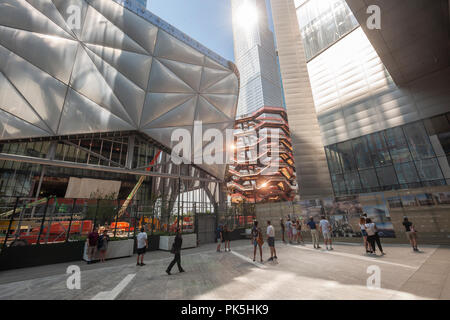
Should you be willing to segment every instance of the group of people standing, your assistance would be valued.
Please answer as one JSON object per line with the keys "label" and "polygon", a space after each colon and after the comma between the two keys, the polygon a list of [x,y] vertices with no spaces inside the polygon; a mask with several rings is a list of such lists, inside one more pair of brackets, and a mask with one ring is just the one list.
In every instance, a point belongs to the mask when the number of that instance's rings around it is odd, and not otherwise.
{"label": "group of people standing", "polygon": [[225,247],[225,252],[229,251],[230,253],[231,249],[230,245],[231,241],[231,233],[233,230],[226,225],[219,225],[217,228],[216,233],[216,237],[218,245],[217,246],[217,252],[221,252],[221,244],[224,243]]}
{"label": "group of people standing", "polygon": [[[264,238],[262,230],[258,225],[258,221],[254,221],[253,226],[251,232],[251,242],[254,248],[253,257],[253,261],[256,262],[256,252],[259,247],[260,258],[260,262],[263,263],[262,252],[262,247],[264,243]],[[276,253],[275,244],[275,230],[273,226],[270,221],[267,221],[266,237],[270,251],[270,257],[267,261],[273,261],[277,262],[278,258]]]}
{"label": "group of people standing", "polygon": [[304,241],[301,232],[302,228],[302,224],[299,220],[293,219],[292,222],[290,217],[288,217],[286,223],[281,217],[280,221],[280,225],[282,230],[282,240],[285,244],[286,240],[285,239],[285,234],[287,230],[288,241],[291,245],[294,241],[295,242],[299,244],[301,243],[304,244]]}
{"label": "group of people standing", "polygon": [[107,229],[104,229],[103,232],[99,233],[97,228],[94,228],[92,232],[89,233],[86,240],[87,244],[87,255],[88,259],[86,263],[91,264],[95,258],[96,254],[99,253],[100,262],[105,262],[106,252],[107,254],[109,238]]}
{"label": "group of people standing", "polygon": [[364,245],[367,253],[372,254],[376,254],[376,248],[375,244],[377,245],[382,255],[386,255],[385,254],[382,247],[380,238],[376,224],[369,218],[368,219],[367,214],[363,214],[360,218],[360,227],[361,231],[364,241]]}

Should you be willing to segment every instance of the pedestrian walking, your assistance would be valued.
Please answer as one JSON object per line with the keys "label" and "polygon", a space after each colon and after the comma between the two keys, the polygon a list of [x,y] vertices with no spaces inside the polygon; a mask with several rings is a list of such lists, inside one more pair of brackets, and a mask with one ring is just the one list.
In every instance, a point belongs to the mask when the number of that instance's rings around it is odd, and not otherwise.
{"label": "pedestrian walking", "polygon": [[98,241],[97,248],[100,254],[100,260],[101,262],[105,262],[105,259],[108,247],[109,238],[107,230],[106,229],[102,232],[104,233],[99,237]]}
{"label": "pedestrian walking", "polygon": [[254,252],[253,261],[255,262],[256,255],[256,251],[259,246],[260,257],[260,261],[263,262],[262,253],[262,246],[264,242],[261,229],[259,228],[258,227],[258,221],[254,221],[254,223],[251,234],[252,236],[252,243],[254,247]]}
{"label": "pedestrian walking", "polygon": [[223,226],[219,224],[216,230],[216,237],[218,245],[217,246],[217,252],[221,252],[221,244],[223,241]]}
{"label": "pedestrian walking", "polygon": [[96,227],[94,227],[93,231],[88,234],[87,241],[88,248],[87,249],[87,253],[88,259],[87,264],[91,264],[92,263],[96,253],[99,236],[98,232]]}
{"label": "pedestrian walking", "polygon": [[376,249],[375,244],[377,245],[382,255],[385,255],[382,248],[380,238],[378,234],[378,230],[375,223],[369,218],[367,218],[366,221],[366,225],[365,225],[368,236],[368,241],[370,244],[372,252],[370,253],[376,254]]}
{"label": "pedestrian walking", "polygon": [[317,249],[321,248],[319,245],[319,236],[316,223],[314,222],[314,218],[311,216],[307,224],[310,229],[313,245],[315,249]]}
{"label": "pedestrian walking", "polygon": [[270,250],[271,256],[268,260],[269,261],[277,261],[277,256],[275,246],[275,232],[274,228],[271,224],[271,221],[268,220],[267,223],[267,230],[266,235],[267,233],[267,239]]}
{"label": "pedestrian walking", "polygon": [[404,217],[403,226],[405,227],[405,231],[408,239],[414,251],[417,252],[419,251],[417,247],[417,232],[414,227],[413,223],[409,221],[407,217],[406,216]]}
{"label": "pedestrian walking", "polygon": [[177,263],[177,266],[180,273],[185,272],[181,265],[181,258],[182,238],[180,230],[181,229],[177,229],[176,234],[173,245],[172,246],[171,253],[175,254],[174,255],[174,258],[169,265],[166,271],[167,275],[171,275],[171,270],[175,263]]}
{"label": "pedestrian walking", "polygon": [[[331,236],[332,230],[331,225],[327,219],[326,220],[325,216],[322,216],[320,221],[319,223],[320,229],[322,233],[324,239],[325,247],[326,245],[326,250],[333,250]],[[330,248],[328,248],[328,243],[330,246]]]}
{"label": "pedestrian walking", "polygon": [[366,250],[366,253],[371,253],[371,249],[370,251],[369,248],[368,236],[365,225],[366,225],[366,217],[361,215],[359,223],[360,228],[364,243],[364,246]]}
{"label": "pedestrian walking", "polygon": [[282,235],[282,242],[285,243],[286,243],[285,238],[285,226],[284,219],[282,218],[280,218],[280,224]]}
{"label": "pedestrian walking", "polygon": [[148,247],[148,237],[146,232],[145,231],[144,227],[142,227],[139,234],[138,234],[136,238],[137,244],[137,266],[144,266],[145,264],[143,261],[146,250]]}

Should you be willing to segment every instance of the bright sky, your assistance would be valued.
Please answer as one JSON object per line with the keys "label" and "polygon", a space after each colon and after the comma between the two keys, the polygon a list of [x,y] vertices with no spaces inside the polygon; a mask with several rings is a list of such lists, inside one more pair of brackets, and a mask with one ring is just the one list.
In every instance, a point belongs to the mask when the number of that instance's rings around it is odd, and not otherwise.
{"label": "bright sky", "polygon": [[148,0],[148,9],[152,12],[210,49],[229,60],[234,61],[232,28],[231,23],[231,0]]}
{"label": "bright sky", "polygon": [[[148,9],[152,12],[204,45],[218,54],[229,60],[234,61],[233,42],[231,15],[231,0],[148,0]],[[269,0],[266,0],[268,10],[270,10]],[[273,30],[271,21],[270,20],[271,29]],[[269,11],[269,18],[271,16]]]}

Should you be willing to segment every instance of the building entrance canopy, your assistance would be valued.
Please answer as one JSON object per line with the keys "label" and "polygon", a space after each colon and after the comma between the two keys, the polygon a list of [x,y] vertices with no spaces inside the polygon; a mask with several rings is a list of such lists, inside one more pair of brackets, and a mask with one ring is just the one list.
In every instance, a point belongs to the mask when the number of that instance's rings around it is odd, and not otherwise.
{"label": "building entrance canopy", "polygon": [[[0,140],[8,140],[120,131],[139,131],[169,149],[175,144],[171,140],[172,132],[180,127],[192,133],[194,121],[202,121],[204,128],[216,128],[222,131],[233,128],[239,91],[239,76],[233,64],[220,57],[149,12],[134,4],[119,0],[27,0],[1,0],[0,8]],[[204,165],[198,165],[216,178],[224,179],[225,165]]]}

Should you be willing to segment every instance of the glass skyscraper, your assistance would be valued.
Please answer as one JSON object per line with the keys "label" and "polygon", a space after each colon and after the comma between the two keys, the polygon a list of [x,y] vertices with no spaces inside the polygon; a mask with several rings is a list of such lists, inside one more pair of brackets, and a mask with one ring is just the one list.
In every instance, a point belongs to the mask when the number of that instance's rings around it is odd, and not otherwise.
{"label": "glass skyscraper", "polygon": [[272,106],[276,107],[283,106],[281,83],[274,44],[274,40],[273,33],[269,30],[266,5],[264,0],[232,0],[232,11],[234,42],[235,61],[240,73],[240,94],[238,106],[237,117],[248,115],[265,106]]}

